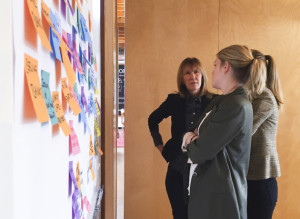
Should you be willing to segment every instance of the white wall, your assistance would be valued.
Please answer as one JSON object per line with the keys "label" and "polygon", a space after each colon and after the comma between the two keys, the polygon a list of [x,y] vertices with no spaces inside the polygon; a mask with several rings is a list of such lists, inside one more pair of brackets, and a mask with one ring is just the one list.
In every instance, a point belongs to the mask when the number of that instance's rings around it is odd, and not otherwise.
{"label": "white wall", "polygon": [[[96,192],[100,185],[100,155],[94,155],[94,170],[97,178],[93,181],[88,167],[89,161],[89,137],[92,133],[94,143],[94,116],[86,114],[91,131],[84,133],[83,122],[79,123],[77,118],[68,107],[65,113],[66,121],[73,120],[81,151],[79,155],[69,155],[69,137],[65,137],[61,129],[57,132],[53,128],[50,121],[41,125],[35,118],[31,119],[24,116],[24,103],[29,103],[24,98],[25,83],[24,66],[24,53],[38,60],[38,70],[40,78],[42,69],[50,72],[50,90],[59,92],[62,101],[61,83],[56,83],[55,63],[49,52],[43,47],[39,38],[37,36],[37,48],[33,48],[24,39],[24,5],[27,1],[14,0],[1,2],[0,22],[2,31],[0,43],[1,47],[0,58],[1,63],[0,96],[2,102],[0,114],[0,172],[1,176],[0,187],[0,218],[13,219],[41,219],[53,218],[72,219],[72,197],[69,193],[69,161],[73,161],[74,172],[78,161],[82,172],[82,194],[87,197],[91,205],[91,211],[89,215],[84,209],[84,218],[92,218],[96,197]],[[100,48],[95,48],[98,64],[98,86],[100,86],[100,72],[99,60]],[[53,10],[60,14],[60,10],[54,6],[52,0],[43,1]],[[61,16],[62,26],[68,33],[72,31]],[[83,15],[87,14],[87,8],[92,9],[92,0],[83,8]],[[66,77],[64,66],[61,63],[61,78]],[[85,96],[90,93],[85,84]],[[94,40],[100,41],[93,33]],[[96,95],[99,102],[101,95]],[[38,0],[39,10],[41,1]],[[94,26],[96,32],[98,27]]]}
{"label": "white wall", "polygon": [[1,68],[0,73],[1,77],[0,82],[0,98],[1,102],[0,117],[0,170],[1,177],[0,186],[0,206],[1,218],[12,218],[13,212],[13,198],[12,194],[13,190],[12,181],[12,141],[13,109],[13,60],[12,33],[11,0],[1,2],[0,21],[0,25],[2,29],[0,39],[0,58]]}

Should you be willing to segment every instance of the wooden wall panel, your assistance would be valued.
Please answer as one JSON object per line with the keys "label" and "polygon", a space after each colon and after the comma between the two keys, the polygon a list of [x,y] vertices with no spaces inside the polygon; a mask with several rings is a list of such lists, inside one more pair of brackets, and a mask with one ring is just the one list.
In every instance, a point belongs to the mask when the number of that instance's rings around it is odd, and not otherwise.
{"label": "wooden wall panel", "polygon": [[278,178],[279,190],[279,199],[274,214],[274,219],[289,218],[300,218],[300,198],[298,194],[300,194],[300,173],[299,169],[300,163],[299,135],[300,119],[300,104],[299,100],[300,94],[300,90],[298,87],[300,83],[300,14],[300,2],[296,0],[283,1],[265,0],[245,0],[221,0],[220,9],[220,49],[232,44],[242,44],[247,45],[251,48],[260,49],[263,53],[273,55],[277,64],[285,98],[283,111],[280,112],[279,119],[279,124],[277,140],[277,144],[282,173],[282,177]]}
{"label": "wooden wall panel", "polygon": [[[285,99],[284,110],[280,112],[278,136],[278,151],[283,175],[279,179],[279,201],[276,208],[274,218],[300,218],[299,198],[300,190],[299,177],[300,155],[298,129],[300,125],[299,105],[300,89],[296,89],[300,82],[300,11],[300,2],[293,0],[282,1],[276,0],[205,0],[201,1],[193,0],[166,1],[126,0],[126,43],[125,47],[126,59],[126,80],[125,109],[126,113],[125,126],[125,219],[146,218],[153,218],[164,219],[171,218],[170,208],[164,185],[165,174],[167,165],[153,146],[152,140],[147,125],[147,119],[150,113],[166,98],[167,94],[176,90],[176,74],[179,63],[187,56],[196,56],[202,61],[208,73],[210,79],[216,52],[223,47],[233,44],[244,44],[273,56],[277,62]],[[169,121],[163,124],[161,128],[165,141],[170,134]]]}
{"label": "wooden wall panel", "polygon": [[[126,117],[125,124],[125,218],[162,219],[171,218],[171,210],[165,190],[165,177],[167,165],[153,144],[151,136],[148,130],[147,120],[150,113],[166,98],[168,93],[176,91],[176,78],[177,70],[181,61],[188,56],[196,56],[206,65],[211,73],[213,63],[213,59],[217,49],[217,25],[218,1],[201,1],[193,0],[189,1],[181,0],[176,1],[170,0],[137,1],[133,0],[126,0],[126,36],[125,52],[126,56],[126,76],[125,85],[126,89],[125,106]],[[170,135],[170,123],[166,120],[161,129],[165,142]]]}

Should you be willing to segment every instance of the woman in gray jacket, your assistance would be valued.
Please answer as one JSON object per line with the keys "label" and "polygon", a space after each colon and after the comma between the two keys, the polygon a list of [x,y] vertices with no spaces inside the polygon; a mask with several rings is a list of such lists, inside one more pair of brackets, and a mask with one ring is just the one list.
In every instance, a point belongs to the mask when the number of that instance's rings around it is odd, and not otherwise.
{"label": "woman in gray jacket", "polygon": [[252,54],[258,61],[261,66],[261,71],[257,72],[257,75],[251,75],[247,85],[249,92],[250,101],[252,102],[253,110],[253,124],[251,150],[248,178],[248,219],[271,219],[277,200],[278,188],[276,178],[280,176],[280,168],[276,145],[276,139],[278,120],[278,110],[283,103],[283,100],[280,86],[280,82],[274,60],[271,56],[262,54],[259,50],[252,50]]}
{"label": "woman in gray jacket", "polygon": [[209,110],[201,121],[195,132],[189,132],[184,135],[183,142],[183,148],[186,148],[189,157],[192,164],[190,174],[190,193],[188,211],[188,219],[234,219],[247,218],[247,174],[248,170],[251,144],[253,115],[251,104],[248,99],[246,91],[243,86],[248,80],[250,76],[258,71],[257,60],[253,59],[251,52],[246,46],[234,45],[222,49],[217,55],[212,74],[213,87],[222,91],[224,95],[220,96],[214,101],[214,106],[208,108]]}

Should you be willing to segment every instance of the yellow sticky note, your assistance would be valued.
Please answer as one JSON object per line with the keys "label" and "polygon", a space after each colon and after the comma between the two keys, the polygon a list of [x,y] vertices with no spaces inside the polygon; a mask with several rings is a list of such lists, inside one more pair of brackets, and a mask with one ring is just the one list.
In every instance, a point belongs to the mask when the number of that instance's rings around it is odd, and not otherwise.
{"label": "yellow sticky note", "polygon": [[100,131],[97,120],[95,117],[94,124],[94,128],[96,131],[98,138],[101,134]]}
{"label": "yellow sticky note", "polygon": [[75,115],[77,116],[81,111],[79,104],[78,104],[71,93],[71,91],[70,91],[68,86],[67,85],[66,78],[62,78],[61,83],[63,84],[61,84],[64,96],[65,96],[65,98],[70,106],[70,107]]}
{"label": "yellow sticky note", "polygon": [[59,126],[60,126],[66,137],[67,136],[71,133],[71,130],[66,120],[65,119],[63,109],[61,103],[59,99],[59,93],[57,92],[52,92],[53,105],[55,109],[57,117],[59,122]]}
{"label": "yellow sticky note", "polygon": [[98,150],[98,151],[102,157],[103,153],[103,152],[99,146],[97,139],[96,141],[96,146]]}
{"label": "yellow sticky note", "polygon": [[94,171],[92,167],[92,159],[90,159],[89,162],[90,169],[91,171],[93,181],[95,179],[95,175]]}
{"label": "yellow sticky note", "polygon": [[[67,47],[66,44],[62,43],[61,43],[60,50],[61,48],[61,53],[64,65],[69,82],[70,86],[73,88],[76,80],[76,76],[72,66],[69,59],[67,51]],[[64,41],[60,41],[62,42]]]}
{"label": "yellow sticky note", "polygon": [[46,105],[44,99],[43,100],[42,90],[38,74],[38,61],[29,56],[29,55],[25,54],[24,57],[24,67],[26,78],[27,80],[30,93],[34,108],[39,122],[44,122],[49,121],[49,117]]}
{"label": "yellow sticky note", "polygon": [[100,116],[100,112],[96,99],[94,100],[97,112],[97,116]]}
{"label": "yellow sticky note", "polygon": [[39,36],[44,47],[48,49],[51,53],[52,51],[51,46],[46,34],[40,18],[37,6],[37,0],[27,0],[28,7],[30,11],[31,16],[36,30]]}
{"label": "yellow sticky note", "polygon": [[80,173],[79,162],[77,163],[76,172],[76,180],[78,187],[79,190],[81,190],[81,184]]}
{"label": "yellow sticky note", "polygon": [[90,146],[89,155],[91,156],[95,155],[95,151],[94,146],[92,140],[92,135],[90,135]]}

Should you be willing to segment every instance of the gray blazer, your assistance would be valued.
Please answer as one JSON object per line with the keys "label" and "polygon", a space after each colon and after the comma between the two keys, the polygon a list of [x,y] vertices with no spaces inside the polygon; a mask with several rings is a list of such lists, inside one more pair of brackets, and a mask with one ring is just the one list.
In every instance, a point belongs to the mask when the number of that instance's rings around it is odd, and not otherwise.
{"label": "gray blazer", "polygon": [[270,90],[267,87],[260,95],[253,99],[252,103],[253,109],[253,135],[252,139],[250,161],[249,170],[247,178],[250,180],[254,180],[267,179],[273,177],[279,177],[281,173],[280,172],[280,168],[278,156],[276,146],[276,139],[278,119],[278,109],[276,100],[274,96]]}
{"label": "gray blazer", "polygon": [[188,211],[189,219],[234,219],[247,218],[247,176],[249,161],[251,144],[253,115],[252,108],[245,91],[242,87],[240,87],[229,94],[218,97],[219,100],[202,124],[199,131],[199,138],[191,142],[187,147],[188,155],[193,162],[198,164],[193,175],[191,183],[189,204]]}

